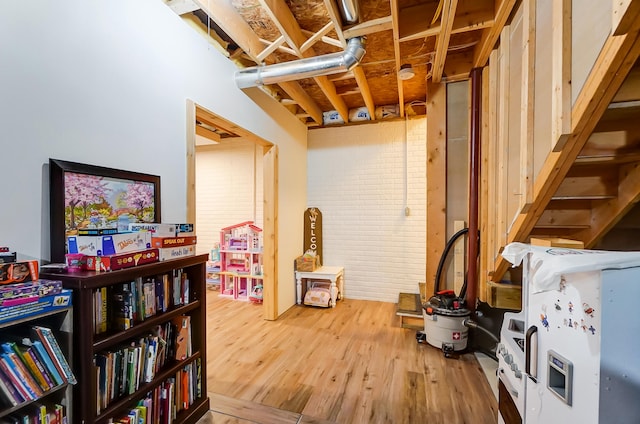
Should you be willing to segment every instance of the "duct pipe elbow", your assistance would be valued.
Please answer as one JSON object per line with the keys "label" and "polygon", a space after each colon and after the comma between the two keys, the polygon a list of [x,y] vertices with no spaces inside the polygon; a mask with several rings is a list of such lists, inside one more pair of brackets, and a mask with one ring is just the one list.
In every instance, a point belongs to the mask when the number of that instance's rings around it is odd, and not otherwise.
{"label": "duct pipe elbow", "polygon": [[365,40],[364,37],[355,37],[348,40],[347,47],[343,55],[345,64],[345,68],[349,71],[356,67],[360,62],[364,56],[366,52],[364,45]]}

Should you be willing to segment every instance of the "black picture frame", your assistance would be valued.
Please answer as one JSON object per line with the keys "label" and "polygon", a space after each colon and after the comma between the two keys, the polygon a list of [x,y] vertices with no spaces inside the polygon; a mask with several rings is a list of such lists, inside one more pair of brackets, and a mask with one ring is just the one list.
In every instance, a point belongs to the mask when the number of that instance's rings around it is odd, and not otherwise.
{"label": "black picture frame", "polygon": [[[136,210],[140,212],[141,218],[137,222],[161,222],[160,177],[156,175],[73,162],[49,158],[50,190],[50,260],[54,263],[61,263],[65,261],[66,245],[66,236],[77,233],[78,225],[66,218],[68,212],[73,217],[74,207],[69,206],[67,211],[67,194],[72,187],[67,187],[65,181],[80,178],[85,178],[89,181],[101,181],[100,186],[92,191],[99,192],[107,186],[127,187],[131,184],[135,184],[134,189],[141,186],[145,191],[145,195],[152,198],[152,204],[141,206]],[[104,196],[99,204],[111,206]],[[87,206],[83,219],[86,219]],[[105,222],[106,218],[102,217],[101,221]],[[154,192],[149,195],[151,188]]]}

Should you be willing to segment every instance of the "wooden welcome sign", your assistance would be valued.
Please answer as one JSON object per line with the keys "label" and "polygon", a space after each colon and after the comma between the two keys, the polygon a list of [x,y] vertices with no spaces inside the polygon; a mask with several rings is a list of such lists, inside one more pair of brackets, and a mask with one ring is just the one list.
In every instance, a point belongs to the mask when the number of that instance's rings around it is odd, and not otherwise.
{"label": "wooden welcome sign", "polygon": [[319,263],[321,266],[323,262],[322,253],[322,214],[318,208],[308,208],[304,214],[304,239],[303,252],[310,250],[314,251],[319,258]]}

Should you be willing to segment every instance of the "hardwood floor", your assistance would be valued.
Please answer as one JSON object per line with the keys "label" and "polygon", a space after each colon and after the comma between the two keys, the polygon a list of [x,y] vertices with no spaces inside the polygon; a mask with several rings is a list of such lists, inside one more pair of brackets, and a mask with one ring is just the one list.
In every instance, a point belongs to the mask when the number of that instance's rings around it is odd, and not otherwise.
{"label": "hardwood floor", "polygon": [[474,355],[469,352],[447,360],[439,349],[415,341],[415,330],[401,329],[399,319],[395,314],[395,304],[344,299],[333,309],[294,306],[276,321],[263,321],[261,306],[218,297],[218,291],[208,291],[207,320],[208,349],[207,380],[212,412],[200,422],[237,424],[252,423],[431,423],[497,423],[497,401]]}

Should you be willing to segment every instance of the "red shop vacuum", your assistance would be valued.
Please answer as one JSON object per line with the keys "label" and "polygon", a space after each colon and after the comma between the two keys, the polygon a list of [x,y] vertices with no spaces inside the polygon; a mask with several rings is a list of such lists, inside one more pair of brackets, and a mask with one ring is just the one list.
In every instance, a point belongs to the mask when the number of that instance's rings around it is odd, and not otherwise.
{"label": "red shop vacuum", "polygon": [[466,280],[458,297],[453,290],[439,290],[439,283],[446,258],[449,251],[457,239],[467,233],[466,228],[457,232],[449,241],[442,255],[436,274],[436,278],[434,286],[434,294],[423,306],[424,330],[418,331],[416,337],[419,343],[427,343],[442,350],[446,358],[455,352],[462,351],[467,348],[469,328],[464,324],[469,320],[470,310],[466,308],[464,296],[466,289]]}

